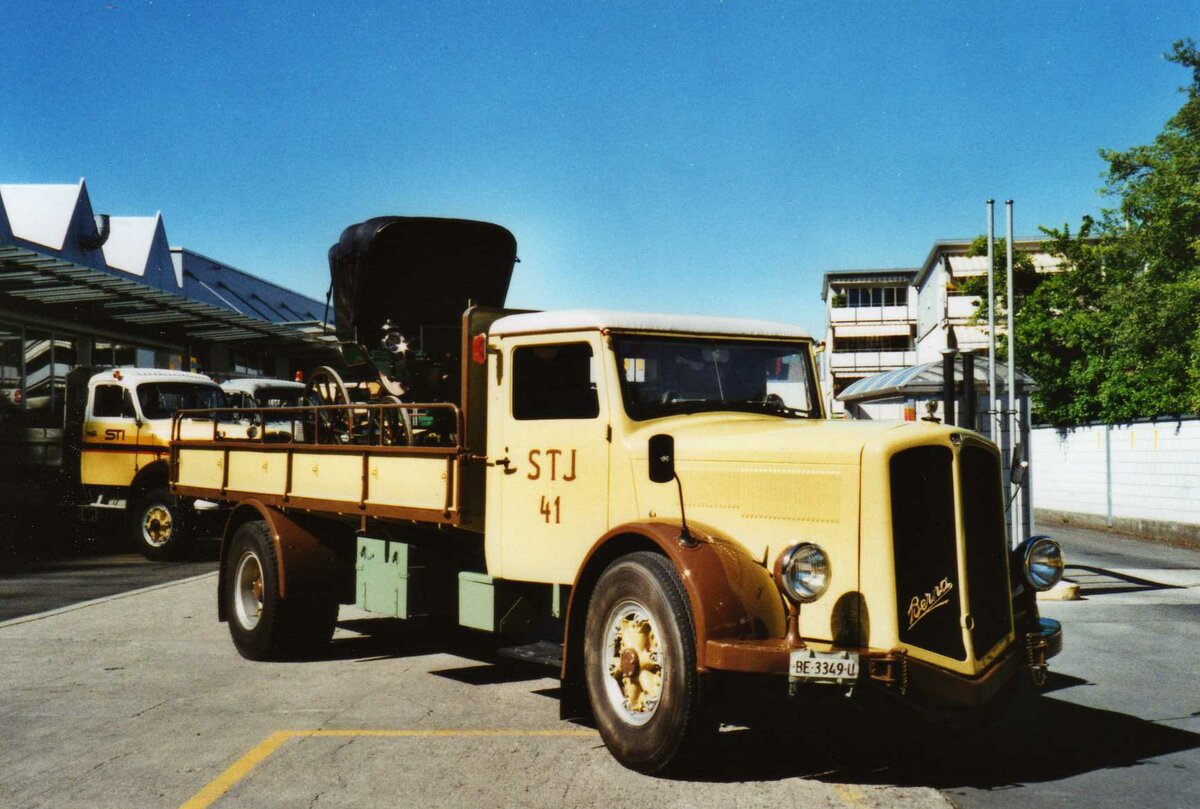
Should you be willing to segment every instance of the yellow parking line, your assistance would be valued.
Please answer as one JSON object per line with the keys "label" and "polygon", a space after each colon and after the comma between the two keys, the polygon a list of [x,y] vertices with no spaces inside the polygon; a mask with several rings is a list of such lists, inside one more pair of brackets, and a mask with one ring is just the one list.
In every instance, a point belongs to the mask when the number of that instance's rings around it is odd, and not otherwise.
{"label": "yellow parking line", "polygon": [[180,809],[206,809],[222,796],[288,740],[295,737],[522,737],[595,737],[595,731],[581,730],[483,729],[374,730],[368,729],[352,729],[334,730],[313,729],[309,730],[277,730],[253,748],[181,806]]}
{"label": "yellow parking line", "polygon": [[279,731],[273,733],[257,745],[194,796],[182,805],[180,809],[204,809],[209,806],[230,789],[240,780],[296,733],[292,731]]}

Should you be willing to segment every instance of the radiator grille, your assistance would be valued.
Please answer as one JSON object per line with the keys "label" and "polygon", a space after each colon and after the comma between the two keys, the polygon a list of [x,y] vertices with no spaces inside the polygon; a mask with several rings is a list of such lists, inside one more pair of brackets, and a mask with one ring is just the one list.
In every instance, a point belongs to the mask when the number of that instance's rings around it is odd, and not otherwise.
{"label": "radiator grille", "polygon": [[958,575],[953,476],[953,454],[947,446],[928,446],[905,450],[893,456],[890,463],[892,517],[900,641],[953,659],[966,660],[966,653],[961,626],[961,588]]}
{"label": "radiator grille", "polygon": [[999,461],[996,455],[981,447],[965,446],[959,456],[965,541],[967,580],[971,614],[974,620],[972,643],[976,658],[982,658],[1011,631],[1010,599],[1006,559],[1007,555]]}

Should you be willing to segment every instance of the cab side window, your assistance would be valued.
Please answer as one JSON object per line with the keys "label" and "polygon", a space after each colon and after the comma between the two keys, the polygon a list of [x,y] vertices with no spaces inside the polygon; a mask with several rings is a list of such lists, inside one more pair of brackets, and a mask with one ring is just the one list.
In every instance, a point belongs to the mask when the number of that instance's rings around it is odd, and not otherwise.
{"label": "cab side window", "polygon": [[95,388],[92,413],[95,418],[134,418],[135,415],[130,395],[121,385],[99,385]]}
{"label": "cab side window", "polygon": [[518,420],[563,419],[592,419],[599,415],[595,365],[591,346],[586,343],[518,347],[513,352],[512,404],[513,417]]}

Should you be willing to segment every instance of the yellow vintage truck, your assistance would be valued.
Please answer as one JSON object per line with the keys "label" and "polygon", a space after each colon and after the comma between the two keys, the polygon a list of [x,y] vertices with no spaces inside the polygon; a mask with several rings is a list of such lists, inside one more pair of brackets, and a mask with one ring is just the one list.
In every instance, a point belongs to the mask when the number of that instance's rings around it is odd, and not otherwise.
{"label": "yellow vintage truck", "polygon": [[[149,557],[159,559],[177,556],[189,544],[197,525],[196,508],[214,510],[218,504],[173,496],[169,490],[168,457],[174,413],[180,409],[222,406],[225,402],[221,389],[206,375],[175,370],[131,367],[103,368],[80,366],[66,373],[61,421],[54,426],[8,430],[1,441],[6,463],[5,473],[22,502],[45,508],[67,507],[76,511],[84,521],[97,522],[111,516],[118,518],[133,547]],[[176,424],[183,434],[210,435],[213,429],[211,422],[200,426],[192,418]],[[224,432],[246,428],[234,423],[221,426]]]}
{"label": "yellow vintage truck", "polygon": [[261,422],[290,418],[292,429],[240,439],[174,437],[171,486],[178,495],[235,502],[221,549],[218,608],[240,653],[254,660],[303,654],[331,639],[340,602],[399,618],[441,614],[509,639],[512,654],[559,664],[566,710],[584,695],[608,749],[627,767],[658,772],[711,733],[721,718],[706,701],[706,682],[717,673],[772,675],[796,696],[825,692],[886,695],[938,718],[970,717],[1003,703],[1024,672],[1039,680],[1062,643],[1060,626],[1038,616],[1034,593],[1061,577],[1062,553],[1045,537],[1011,550],[1005,532],[1000,459],[996,447],[971,431],[933,424],[830,421],[822,409],[811,338],[797,327],[751,320],[595,311],[511,312],[502,308],[517,249],[510,233],[494,224],[388,216],[350,227],[329,253],[346,369],[319,372],[322,404],[262,413]]}

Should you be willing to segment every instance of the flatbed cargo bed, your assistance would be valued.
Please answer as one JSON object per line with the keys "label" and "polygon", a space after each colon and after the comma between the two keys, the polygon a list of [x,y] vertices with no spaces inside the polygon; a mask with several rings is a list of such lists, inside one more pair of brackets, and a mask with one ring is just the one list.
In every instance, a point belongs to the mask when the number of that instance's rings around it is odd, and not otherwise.
{"label": "flatbed cargo bed", "polygon": [[[400,411],[449,411],[458,426],[455,435],[462,436],[462,412],[453,404],[380,403],[376,404],[324,405],[239,411],[242,416],[252,412],[261,428],[250,438],[231,437],[218,431],[216,418],[227,410],[185,411],[176,416],[171,447],[171,484],[175,494],[231,502],[252,498],[267,505],[340,515],[416,521],[458,526],[462,524],[462,466],[466,460],[460,441],[436,446],[410,445],[411,435],[397,438],[378,426],[399,421]],[[214,418],[213,435],[203,438],[180,438],[180,419]],[[352,427],[338,436],[321,426],[321,419],[339,418]]]}

